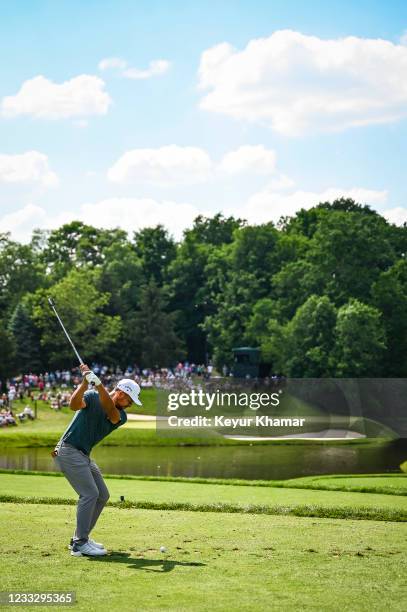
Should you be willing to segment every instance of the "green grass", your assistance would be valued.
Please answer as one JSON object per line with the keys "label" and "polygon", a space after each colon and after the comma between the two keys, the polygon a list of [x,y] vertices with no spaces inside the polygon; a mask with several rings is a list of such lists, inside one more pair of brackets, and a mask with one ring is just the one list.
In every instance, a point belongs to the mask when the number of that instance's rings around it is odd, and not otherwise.
{"label": "green grass", "polygon": [[[4,447],[51,447],[55,445],[73,417],[75,412],[66,407],[58,411],[52,410],[47,402],[37,401],[37,419],[20,423],[15,427],[0,428],[0,444]],[[180,444],[196,445],[205,444],[235,444],[235,442],[223,439],[222,437],[200,438],[185,436],[181,438],[164,437],[156,435],[154,422],[128,421],[125,426],[114,432],[102,442],[104,446],[176,446]],[[33,408],[35,403],[24,400],[14,402],[13,409],[15,414],[21,412],[26,404],[30,404]],[[147,389],[146,394],[149,399],[143,413],[151,408],[151,404],[155,401],[154,390]]]}
{"label": "green grass", "polygon": [[[407,477],[402,473],[376,474],[329,475],[300,477],[286,480],[249,480],[233,478],[216,478],[144,475],[105,474],[106,478],[124,480],[138,480],[155,481],[212,484],[231,486],[278,487],[350,491],[386,494],[407,495]],[[0,474],[37,475],[56,477],[63,477],[62,472],[46,471],[38,471],[18,469],[0,469]]]}
{"label": "green grass", "polygon": [[[351,612],[364,609],[401,611],[405,609],[405,566],[407,559],[407,544],[404,524],[378,522],[241,514],[138,510],[109,507],[105,509],[93,534],[96,539],[105,543],[110,552],[108,556],[100,559],[73,558],[66,548],[75,522],[75,506],[68,506],[0,504],[0,521],[11,528],[0,530],[0,546],[2,553],[2,590],[75,590],[77,595],[76,611],[95,611],[107,608],[111,611],[135,610],[200,611],[320,610],[335,612],[339,609]],[[165,555],[158,552],[161,545],[168,547]]]}
{"label": "green grass", "polygon": [[[0,430],[1,435],[16,431],[28,433],[63,429],[68,424],[74,413],[67,406],[58,411],[51,408],[47,402],[41,401],[37,401],[37,418],[33,421],[27,420],[20,423],[17,418],[18,427],[7,427]],[[13,412],[15,415],[23,411],[25,405],[30,405],[34,409],[34,402],[26,400],[13,401]]]}
{"label": "green grass", "polygon": [[[271,487],[180,482],[175,481],[115,478],[105,477],[111,496],[111,503],[119,502],[121,494],[129,504],[139,507],[174,508],[225,512],[223,511],[287,514],[291,512],[303,516],[324,516],[362,518],[367,517],[382,520],[407,520],[407,500],[405,496],[374,493],[367,493],[289,488],[277,486]],[[19,474],[2,472],[0,476],[0,499],[25,501],[42,500],[41,503],[53,500],[57,503],[64,503],[68,500],[76,501],[77,495],[63,477],[28,474]]]}
{"label": "green grass", "polygon": [[[126,425],[113,433],[102,441],[101,446],[123,446],[130,447],[153,446],[231,446],[248,445],[247,441],[228,439],[215,432],[210,433],[202,432],[197,435],[192,432],[182,433],[177,438],[172,435],[157,435],[155,422],[129,421]],[[20,448],[51,447],[55,445],[73,417],[73,412],[68,408],[63,408],[59,411],[52,410],[47,402],[37,401],[37,420],[19,423],[17,427],[0,428],[0,444],[5,448]],[[295,445],[320,444],[324,445],[353,444],[367,444],[381,442],[385,443],[393,438],[392,432],[368,420],[353,419],[352,428],[357,431],[367,432],[373,437],[358,439],[325,441],[299,440],[286,439],[271,441],[253,441],[251,445],[267,445],[272,444]],[[139,412],[143,414],[152,414],[156,413],[157,393],[156,389],[144,389],[143,394],[143,408],[139,410],[132,407],[131,412]],[[298,415],[307,414],[313,414],[313,419],[319,419],[319,412],[293,397],[290,406],[295,404],[295,411]],[[29,401],[25,400],[14,401],[14,413],[20,412]],[[337,416],[335,423],[331,420],[330,426],[343,427],[348,420]],[[308,424],[308,428],[315,429],[324,425],[323,419],[319,425],[313,421]]]}
{"label": "green grass", "polygon": [[[37,401],[37,408],[38,418],[34,421],[23,422],[16,427],[0,428],[0,444],[4,447],[50,447],[55,445],[73,417],[73,412],[68,408],[63,408],[59,411],[53,411],[47,403]],[[129,422],[102,441],[102,446],[206,446],[247,445],[246,441],[225,439],[220,435],[182,435],[178,437],[157,435],[155,429],[155,423],[151,422]],[[312,444],[334,445],[341,444],[365,444],[381,442],[387,442],[393,438],[390,434],[386,437],[329,441],[292,440],[288,439],[273,441],[256,441],[251,443],[256,445],[281,444],[289,445]],[[15,401],[14,406],[14,412],[18,414],[24,407],[26,401]],[[154,393],[153,390],[148,389],[146,393]]]}
{"label": "green grass", "polygon": [[[22,434],[52,433],[56,431],[62,432],[68,425],[75,413],[69,407],[64,407],[57,411],[53,410],[46,402],[37,401],[37,419],[20,422],[18,421],[17,427],[1,428],[0,435],[18,433]],[[147,428],[151,428],[155,429],[155,421],[131,421],[129,420],[124,427],[138,428],[142,429]],[[14,402],[13,413],[17,414],[22,411],[25,405],[31,405],[34,409],[33,402]],[[137,411],[133,410],[130,412],[134,413]]]}
{"label": "green grass", "polygon": [[[246,444],[246,442],[225,439],[219,436],[203,438],[188,436],[176,438],[160,436],[156,434],[155,428],[140,426],[129,426],[125,425],[108,436],[101,442],[100,446],[129,446],[133,447],[144,446],[224,446],[229,445],[233,446]],[[22,431],[15,428],[0,432],[0,445],[4,447],[32,448],[37,447],[53,447],[60,438],[66,426],[58,430],[54,429],[47,431]],[[269,442],[260,442],[260,444],[269,444]],[[292,443],[296,441],[291,440],[286,442]]]}
{"label": "green grass", "polygon": [[[191,436],[167,437],[156,434],[155,429],[146,427],[129,427],[127,425],[115,431],[101,442],[100,446],[125,446],[134,447],[151,446],[155,447],[182,446],[246,446],[250,443],[245,441],[224,438],[220,436],[196,437]],[[57,430],[24,432],[15,428],[0,432],[0,445],[5,448],[10,447],[22,448],[51,447],[59,440],[64,429]],[[386,444],[393,438],[360,438],[362,439],[330,440],[286,439],[269,441],[267,440],[250,442],[251,446],[266,445],[288,445],[292,446],[309,445],[337,446],[342,445],[369,445]]]}
{"label": "green grass", "polygon": [[362,492],[373,492],[386,494],[407,495],[407,477],[402,474],[380,475],[381,474],[366,475],[360,474],[349,476],[343,475],[308,477],[287,480],[282,483],[282,486],[289,487],[318,489]]}
{"label": "green grass", "polygon": [[157,392],[155,388],[142,388],[140,398],[144,406],[137,406],[137,407],[133,404],[128,410],[129,413],[148,415],[156,415],[157,411]]}

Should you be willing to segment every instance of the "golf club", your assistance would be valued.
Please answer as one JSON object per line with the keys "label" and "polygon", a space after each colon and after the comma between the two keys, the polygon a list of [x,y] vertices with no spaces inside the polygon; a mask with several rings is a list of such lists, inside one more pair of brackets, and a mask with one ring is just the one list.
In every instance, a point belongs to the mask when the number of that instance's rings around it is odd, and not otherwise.
{"label": "golf club", "polygon": [[48,301],[56,316],[65,334],[75,353],[81,366],[84,363],[70,337],[55,307],[53,300],[49,296]]}

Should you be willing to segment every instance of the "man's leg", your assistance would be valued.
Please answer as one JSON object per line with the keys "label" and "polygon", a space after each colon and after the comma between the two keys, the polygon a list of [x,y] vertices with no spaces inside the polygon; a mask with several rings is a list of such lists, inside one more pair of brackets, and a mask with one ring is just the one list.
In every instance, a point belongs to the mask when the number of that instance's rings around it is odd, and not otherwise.
{"label": "man's leg", "polygon": [[[91,460],[90,463],[90,468],[93,478],[98,490],[98,497],[94,508],[92,517],[90,522],[89,533],[91,532],[95,525],[100,515],[110,496],[109,492],[99,468],[95,462]],[[73,538],[74,540],[77,539],[77,532],[75,531]]]}
{"label": "man's leg", "polygon": [[99,468],[95,462],[91,460],[90,465],[90,469],[95,483],[98,489],[99,493],[93,512],[92,519],[91,517],[89,532],[91,532],[95,525],[100,515],[110,496],[102,475]]}
{"label": "man's leg", "polygon": [[90,459],[85,455],[72,447],[63,445],[60,449],[55,461],[75,491],[78,493],[79,497],[77,508],[77,515],[76,528],[74,540],[84,542],[88,540],[93,513],[99,496],[99,491],[92,474],[90,466]]}

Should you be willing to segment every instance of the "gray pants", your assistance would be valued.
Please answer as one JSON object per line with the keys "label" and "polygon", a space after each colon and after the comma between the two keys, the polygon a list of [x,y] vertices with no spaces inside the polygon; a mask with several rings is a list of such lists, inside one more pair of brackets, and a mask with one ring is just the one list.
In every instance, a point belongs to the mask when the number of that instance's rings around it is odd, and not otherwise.
{"label": "gray pants", "polygon": [[96,463],[81,451],[68,444],[62,443],[58,450],[58,454],[54,459],[57,466],[63,473],[73,488],[79,496],[77,507],[77,516],[76,529],[73,538],[74,541],[86,542],[88,538],[109,498],[109,492],[104,481],[101,473]]}

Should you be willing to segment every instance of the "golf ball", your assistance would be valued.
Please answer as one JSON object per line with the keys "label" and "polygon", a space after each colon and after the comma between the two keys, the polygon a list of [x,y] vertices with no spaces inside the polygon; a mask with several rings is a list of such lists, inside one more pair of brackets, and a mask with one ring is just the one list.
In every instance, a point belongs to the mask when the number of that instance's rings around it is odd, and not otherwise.
{"label": "golf ball", "polygon": [[163,546],[160,547],[160,552],[164,553],[165,551],[166,553],[166,548]]}

